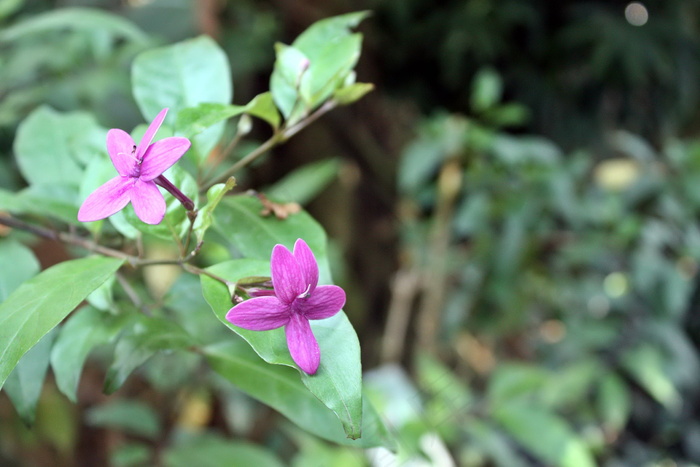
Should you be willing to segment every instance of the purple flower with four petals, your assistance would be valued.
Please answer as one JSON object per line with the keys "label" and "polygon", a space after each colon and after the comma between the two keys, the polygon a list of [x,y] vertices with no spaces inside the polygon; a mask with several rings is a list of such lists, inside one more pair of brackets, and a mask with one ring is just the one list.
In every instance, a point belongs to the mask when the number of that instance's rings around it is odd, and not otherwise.
{"label": "purple flower with four petals", "polygon": [[174,187],[161,174],[178,161],[190,147],[190,141],[183,137],[168,137],[151,144],[152,140],[162,123],[168,110],[167,108],[161,111],[151,123],[137,147],[129,134],[119,129],[110,129],[107,135],[107,151],[119,175],[95,190],[83,203],[78,213],[78,220],[83,222],[94,221],[106,218],[124,208],[130,201],[133,205],[136,215],[146,224],[159,224],[165,216],[166,203],[156,184],[158,182],[171,192]]}
{"label": "purple flower with four petals", "polygon": [[294,362],[307,374],[316,374],[320,361],[320,352],[318,344],[312,332],[309,321],[328,318],[339,312],[345,303],[346,296],[342,288],[334,285],[318,285],[319,272],[317,263],[312,251],[303,239],[297,239],[292,253],[284,246],[279,244],[274,247],[271,257],[271,273],[275,296],[258,296],[247,300],[231,308],[225,318],[233,324],[246,329],[259,331],[275,329],[284,326],[289,350]]}

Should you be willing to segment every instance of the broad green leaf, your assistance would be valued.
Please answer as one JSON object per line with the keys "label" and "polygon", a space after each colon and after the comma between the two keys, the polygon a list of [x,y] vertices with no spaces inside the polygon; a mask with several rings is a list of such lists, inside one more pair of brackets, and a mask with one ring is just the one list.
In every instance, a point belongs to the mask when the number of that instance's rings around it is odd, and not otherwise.
{"label": "broad green leaf", "polygon": [[478,419],[471,419],[465,424],[464,429],[468,437],[468,442],[471,447],[480,451],[493,462],[496,467],[527,467],[528,465],[519,452],[517,452],[518,448],[498,429],[489,423]]}
{"label": "broad green leaf", "polygon": [[336,178],[341,165],[337,159],[329,159],[311,163],[295,170],[285,176],[271,187],[263,191],[269,198],[280,201],[293,201],[302,204],[306,204],[314,198]]}
{"label": "broad green leaf", "polygon": [[215,124],[241,114],[245,111],[246,107],[226,104],[206,103],[202,103],[195,107],[188,107],[178,112],[176,124],[177,134],[190,138],[204,131],[208,128]]}
{"label": "broad green leaf", "polygon": [[518,399],[527,398],[533,399],[539,393],[542,387],[546,384],[550,377],[549,373],[543,368],[521,364],[502,364],[496,370],[490,379],[487,392],[491,405],[498,406]]}
{"label": "broad green leaf", "polygon": [[596,465],[592,455],[584,443],[562,418],[542,408],[526,403],[507,403],[494,407],[494,419],[520,444],[545,464],[563,467],[592,467]]}
{"label": "broad green leaf", "polygon": [[610,372],[600,380],[597,392],[597,408],[605,429],[617,434],[626,424],[631,412],[631,400],[629,391],[621,378],[614,373]]}
{"label": "broad green leaf", "polygon": [[592,385],[600,378],[601,370],[599,363],[596,359],[588,358],[583,358],[578,361],[570,363],[563,368],[557,370],[555,375],[549,379],[540,392],[540,400],[546,407],[555,409],[564,408],[567,406],[576,406],[587,399],[587,396]]}
{"label": "broad green leaf", "polygon": [[36,275],[40,269],[39,263],[30,249],[15,240],[9,239],[2,239],[0,242],[0,264],[5,265],[12,265],[12,267],[0,267],[0,302],[2,302],[25,281]]}
{"label": "broad green leaf", "polygon": [[161,424],[156,413],[151,407],[140,401],[122,400],[114,400],[103,405],[97,406],[88,410],[86,414],[86,423],[91,426],[104,427],[121,430],[126,433],[135,435],[151,439],[156,439],[161,431]]}
{"label": "broad green leaf", "polygon": [[30,184],[39,185],[59,184],[78,187],[82,180],[83,171],[81,167],[88,161],[95,152],[104,152],[104,133],[91,115],[79,112],[62,114],[45,105],[35,110],[19,125],[14,144],[14,150],[19,168],[23,176]]}
{"label": "broad green leaf", "polygon": [[34,425],[37,404],[41,394],[49,364],[49,354],[56,334],[53,330],[46,335],[33,347],[25,353],[6,380],[3,388],[8,395],[25,425],[30,426]]}
{"label": "broad green leaf", "polygon": [[274,455],[256,444],[228,439],[212,434],[203,434],[186,440],[164,450],[164,467],[189,467],[193,466],[204,467],[248,467],[252,466],[267,467],[283,467],[282,462]]}
{"label": "broad green leaf", "polygon": [[341,38],[350,34],[350,29],[356,27],[359,23],[370,15],[370,11],[359,11],[345,14],[323,19],[313,24],[301,34],[297,38],[292,45],[307,54],[312,58],[315,58],[314,53],[321,54],[321,49],[325,44],[334,42]]}
{"label": "broad green leaf", "polygon": [[362,38],[361,34],[351,34],[351,28],[355,27],[370,14],[366,11],[360,11],[324,19],[313,24],[292,43],[292,47],[298,50],[309,59],[309,68],[302,78],[300,91],[309,107],[314,107],[320,104],[332,94],[336,87],[343,83],[345,79],[357,62],[359,57]]}
{"label": "broad green leaf", "polygon": [[239,340],[230,341],[206,347],[204,351],[210,365],[215,371],[252,397],[272,407],[297,425],[317,436],[340,444],[360,447],[393,446],[393,441],[388,436],[385,427],[369,402],[363,397],[365,415],[362,428],[362,438],[355,440],[350,439],[344,431],[341,422],[300,382],[297,371],[283,366],[269,365],[262,361],[249,346]]}
{"label": "broad green leaf", "polygon": [[675,412],[681,408],[681,397],[669,377],[665,374],[663,357],[659,350],[649,345],[644,344],[639,347],[628,351],[623,355],[622,362],[623,366],[638,383],[655,399],[670,411]]}
{"label": "broad green leaf", "polygon": [[114,354],[114,360],[107,373],[104,386],[104,392],[110,394],[120,388],[128,376],[137,368],[159,351],[182,349],[195,344],[194,339],[172,320],[143,316],[131,326],[125,329],[116,346]]}
{"label": "broad green leaf", "polygon": [[479,71],[474,78],[472,87],[471,102],[471,107],[474,112],[482,112],[496,105],[501,100],[503,84],[501,79],[497,72],[489,68],[486,68]]}
{"label": "broad green leaf", "polygon": [[214,210],[223,198],[226,193],[233,189],[236,183],[235,179],[232,177],[224,184],[217,184],[212,186],[207,192],[207,204],[199,210],[193,229],[196,235],[198,242],[202,242],[205,234],[211,225],[214,219],[213,214]]}
{"label": "broad green leaf", "polygon": [[273,72],[270,79],[270,90],[272,98],[289,125],[299,120],[299,119],[306,109],[303,107],[299,92],[302,76],[306,72],[309,61],[307,57],[297,49],[280,43],[275,45],[276,57]]}
{"label": "broad green leaf", "polygon": [[50,268],[24,283],[7,298],[0,306],[0,388],[4,383],[7,377],[22,356],[46,334],[59,323],[94,290],[107,280],[124,262],[120,259],[101,257],[89,257],[61,263]]}
{"label": "broad green leaf", "polygon": [[76,394],[81,373],[85,362],[90,352],[96,347],[110,342],[115,338],[127,321],[127,315],[113,315],[98,310],[87,305],[74,313],[61,328],[56,341],[51,352],[50,360],[58,389],[70,400],[75,403],[77,399]]}
{"label": "broad green leaf", "polygon": [[373,90],[374,90],[374,84],[370,83],[354,83],[347,86],[335,90],[333,94],[333,98],[339,105],[348,105],[357,101]]}
{"label": "broad green leaf", "polygon": [[309,56],[310,64],[307,71],[303,74],[299,91],[301,96],[308,108],[314,108],[318,106],[331,96],[336,89],[341,86],[358,61],[362,43],[362,34],[352,34],[338,39],[331,43],[325,44],[319,53]]}
{"label": "broad green leaf", "polygon": [[[35,417],[35,410],[42,388],[47,367],[44,363],[44,355],[50,348],[53,337],[47,336],[27,352],[7,378],[4,388],[23,421],[27,425],[32,425]],[[0,303],[4,300],[25,281],[36,275],[41,267],[30,249],[20,243],[10,239],[0,240],[0,264],[12,265],[12,267],[0,268]]]}
{"label": "broad green leaf", "polygon": [[316,256],[321,272],[321,282],[329,282],[330,278],[326,254],[326,235],[322,228],[309,214],[304,211],[288,216],[285,220],[278,219],[274,216],[261,216],[263,206],[257,198],[246,196],[233,196],[224,198],[217,208],[214,213],[215,222],[214,227],[218,232],[232,243],[245,257],[258,259],[269,260],[272,249],[276,244],[283,244],[289,248],[293,247],[295,241],[299,238],[304,239]]}
{"label": "broad green leaf", "polygon": [[473,397],[468,387],[462,381],[440,362],[427,354],[420,354],[416,361],[416,374],[419,384],[430,396],[426,404],[426,412],[433,424],[439,427],[447,420],[455,418],[455,414],[465,413],[471,405]]}
{"label": "broad green leaf", "polygon": [[[183,109],[205,103],[220,104],[230,104],[233,95],[232,82],[228,60],[224,51],[209,37],[201,36],[197,38],[140,53],[134,61],[132,72],[133,94],[142,113],[148,121],[164,108],[171,108],[165,120],[170,126],[174,126],[177,115]],[[195,163],[203,161],[218,142],[223,133],[225,123],[219,122],[193,137],[193,153],[197,155]]]}
{"label": "broad green leaf", "polygon": [[203,297],[201,283],[198,276],[191,274],[181,274],[163,299],[163,306],[172,312],[173,319],[187,332],[202,342],[217,342],[231,335],[229,331],[223,327],[218,319],[212,314],[211,309]]}
{"label": "broad green leaf", "polygon": [[[349,437],[355,438],[359,437],[362,418],[361,369],[358,340],[354,330],[343,311],[328,319],[310,321],[312,329],[318,341],[321,352],[321,362],[317,373],[312,376],[300,371],[302,382],[311,392],[336,414],[341,421]],[[269,363],[297,368],[289,354],[283,328],[263,332],[251,331],[234,326],[225,319],[225,315],[232,306],[230,293],[224,285],[207,276],[202,276],[202,287],[204,296],[217,317],[227,326],[245,339],[262,358]],[[240,259],[219,264],[207,269],[211,272],[231,282],[235,282],[245,277],[269,275],[269,265],[267,261],[248,259]]]}
{"label": "broad green leaf", "polygon": [[15,199],[21,207],[19,212],[56,218],[66,223],[77,225],[83,224],[77,220],[77,215],[79,206],[76,187],[60,184],[51,185],[46,185],[32,185],[16,193]]}
{"label": "broad green leaf", "polygon": [[25,36],[65,29],[81,30],[105,33],[139,43],[145,43],[149,37],[132,23],[128,21],[121,16],[96,9],[74,7],[72,8],[60,8],[47,12],[30,16],[25,20],[17,23],[0,31],[0,42],[15,41]]}
{"label": "broad green leaf", "polygon": [[21,8],[24,4],[26,0],[0,0],[0,20],[1,20],[9,16]]}

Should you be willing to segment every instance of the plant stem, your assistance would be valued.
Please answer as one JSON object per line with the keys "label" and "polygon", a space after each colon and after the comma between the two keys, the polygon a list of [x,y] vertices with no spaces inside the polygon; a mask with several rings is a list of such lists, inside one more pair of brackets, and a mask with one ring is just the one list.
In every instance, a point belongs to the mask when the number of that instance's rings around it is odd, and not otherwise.
{"label": "plant stem", "polygon": [[291,126],[287,127],[275,132],[271,137],[255,149],[234,164],[222,174],[212,181],[205,184],[207,189],[213,184],[221,182],[252,162],[263,154],[277,145],[285,141],[296,134],[300,131],[337,106],[335,101],[329,100],[307,117]]}
{"label": "plant stem", "polygon": [[182,265],[196,256],[202,245],[201,241],[187,256],[182,258],[173,260],[149,260],[136,256],[130,255],[121,251],[100,245],[92,241],[76,235],[45,228],[29,224],[14,217],[4,215],[0,215],[0,224],[13,228],[29,232],[39,237],[62,242],[71,245],[79,247],[92,252],[125,260],[131,265],[135,267],[141,266],[162,265]]}

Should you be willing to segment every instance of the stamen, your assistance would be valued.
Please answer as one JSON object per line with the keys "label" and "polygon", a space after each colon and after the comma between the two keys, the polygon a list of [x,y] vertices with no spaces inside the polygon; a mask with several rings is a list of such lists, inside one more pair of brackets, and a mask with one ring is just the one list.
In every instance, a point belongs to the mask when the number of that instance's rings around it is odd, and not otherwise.
{"label": "stamen", "polygon": [[310,289],[311,285],[309,284],[308,283],[306,290],[301,294],[296,297],[300,299],[304,298],[308,298],[310,295]]}

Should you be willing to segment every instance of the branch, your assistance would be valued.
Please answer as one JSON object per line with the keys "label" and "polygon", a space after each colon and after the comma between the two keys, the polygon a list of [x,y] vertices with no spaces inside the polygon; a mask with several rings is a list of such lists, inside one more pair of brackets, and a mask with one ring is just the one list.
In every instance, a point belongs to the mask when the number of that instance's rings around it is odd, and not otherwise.
{"label": "branch", "polygon": [[293,125],[276,132],[266,141],[254,150],[235,163],[228,169],[214,180],[206,184],[207,188],[228,178],[242,168],[248,165],[263,154],[274,147],[278,144],[287,140],[328,112],[336,107],[337,103],[333,100],[329,100],[316,110],[304,119]]}
{"label": "branch", "polygon": [[0,214],[0,225],[4,225],[13,228],[29,232],[39,237],[62,242],[71,245],[79,247],[92,252],[125,260],[134,267],[142,266],[161,265],[177,265],[181,266],[189,261],[197,255],[202,245],[202,241],[186,256],[182,258],[174,260],[149,260],[128,254],[121,251],[100,245],[88,239],[71,234],[29,224],[14,217]]}

